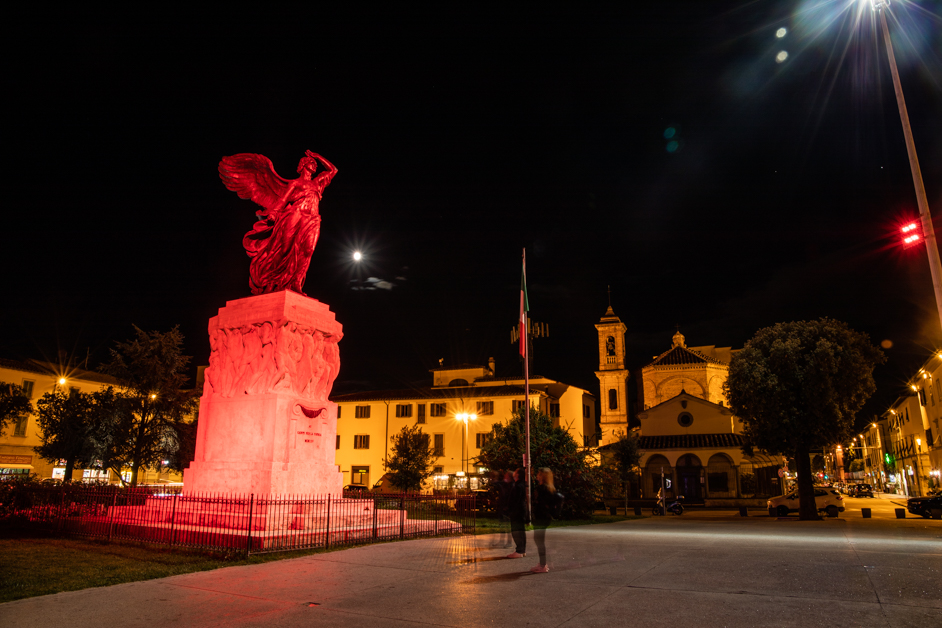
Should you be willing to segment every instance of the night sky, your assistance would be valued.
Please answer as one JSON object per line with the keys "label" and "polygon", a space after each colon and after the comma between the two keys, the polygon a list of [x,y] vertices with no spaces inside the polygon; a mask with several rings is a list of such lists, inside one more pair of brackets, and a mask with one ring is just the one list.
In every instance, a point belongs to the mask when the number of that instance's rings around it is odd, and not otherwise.
{"label": "night sky", "polygon": [[[628,368],[637,369],[668,348],[677,324],[691,345],[741,346],[761,327],[788,320],[835,317],[870,335],[873,342],[892,341],[871,411],[881,411],[900,391],[902,382],[942,341],[924,247],[903,251],[895,233],[901,219],[916,216],[916,202],[886,56],[868,5],[857,27],[855,2],[680,2],[630,3],[631,13],[499,9],[466,14],[385,12],[343,16],[322,10],[232,16],[94,16],[26,18],[8,29],[4,247],[0,248],[6,274],[0,356],[54,359],[60,349],[93,368],[106,359],[109,346],[132,335],[132,323],[151,331],[180,326],[195,365],[208,363],[207,320],[227,301],[249,296],[248,265],[240,238],[252,227],[256,206],[224,188],[215,170],[222,155],[261,152],[289,179],[307,148],[322,154],[340,169],[321,200],[322,229],[304,291],[329,305],[344,326],[338,392],[429,384],[431,367],[497,358],[498,374],[521,372],[509,335],[517,317],[521,251],[526,246],[531,317],[550,325],[551,337],[535,341],[533,371],[598,392],[595,324],[609,303],[627,326]],[[942,2],[892,3],[895,50],[936,229],[942,203]]]}

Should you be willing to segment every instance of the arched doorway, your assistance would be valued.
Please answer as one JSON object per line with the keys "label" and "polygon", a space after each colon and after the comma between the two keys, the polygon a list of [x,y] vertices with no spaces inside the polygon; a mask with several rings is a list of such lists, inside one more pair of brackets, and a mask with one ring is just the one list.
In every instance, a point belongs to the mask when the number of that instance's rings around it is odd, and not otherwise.
{"label": "arched doorway", "polygon": [[685,454],[677,461],[676,468],[677,479],[678,485],[677,489],[679,494],[684,496],[688,500],[701,500],[703,496],[702,479],[703,481],[703,467],[698,457],[692,454]]}
{"label": "arched doorway", "polygon": [[731,460],[726,454],[718,453],[709,458],[707,468],[707,496],[711,498],[731,498],[736,497],[736,483],[735,470]]}
{"label": "arched doorway", "polygon": [[655,498],[661,486],[661,475],[663,470],[663,472],[667,489],[666,493],[669,498],[675,495],[672,484],[673,482],[673,470],[666,457],[658,454],[650,457],[645,465],[645,470],[643,480],[643,489],[645,498]]}

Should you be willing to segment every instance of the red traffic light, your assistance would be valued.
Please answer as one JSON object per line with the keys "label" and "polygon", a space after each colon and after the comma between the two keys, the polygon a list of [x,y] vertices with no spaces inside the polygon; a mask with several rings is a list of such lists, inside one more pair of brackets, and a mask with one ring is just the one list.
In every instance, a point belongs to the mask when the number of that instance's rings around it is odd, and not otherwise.
{"label": "red traffic light", "polygon": [[900,227],[900,231],[902,240],[902,244],[904,248],[909,248],[917,245],[923,240],[923,235],[920,221],[917,220],[906,223]]}

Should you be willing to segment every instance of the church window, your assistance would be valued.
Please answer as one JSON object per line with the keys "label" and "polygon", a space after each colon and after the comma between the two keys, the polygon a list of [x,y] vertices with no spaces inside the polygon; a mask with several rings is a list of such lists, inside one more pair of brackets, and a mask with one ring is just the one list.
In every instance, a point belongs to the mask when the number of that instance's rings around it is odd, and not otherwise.
{"label": "church window", "polygon": [[609,389],[609,410],[618,410],[618,397],[616,389]]}
{"label": "church window", "polygon": [[613,336],[609,336],[606,340],[606,348],[608,356],[615,356],[615,340]]}
{"label": "church window", "polygon": [[691,414],[687,412],[684,412],[679,415],[677,420],[679,424],[683,427],[690,427],[693,422],[693,418]]}

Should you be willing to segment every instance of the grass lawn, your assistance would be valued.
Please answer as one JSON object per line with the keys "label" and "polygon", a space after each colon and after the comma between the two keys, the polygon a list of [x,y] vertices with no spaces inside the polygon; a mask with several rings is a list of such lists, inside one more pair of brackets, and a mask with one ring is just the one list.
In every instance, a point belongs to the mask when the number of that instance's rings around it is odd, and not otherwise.
{"label": "grass lawn", "polygon": [[[246,558],[240,552],[229,555],[140,543],[76,538],[60,538],[28,532],[18,528],[0,527],[0,603],[37,596],[164,577],[231,566],[255,564],[338,550],[344,547],[257,555]],[[643,518],[631,516],[597,515],[587,519],[554,521],[552,527],[573,526],[615,522]],[[501,531],[501,524],[497,518],[477,517],[476,534],[493,534]]]}
{"label": "grass lawn", "polygon": [[0,603],[29,597],[144,580],[232,566],[255,564],[335,550],[333,548],[271,554],[253,555],[247,559],[241,554],[226,555],[132,542],[109,542],[90,539],[57,538],[0,528]]}

